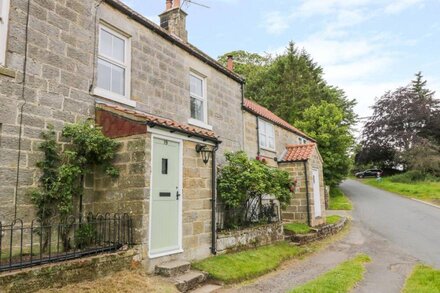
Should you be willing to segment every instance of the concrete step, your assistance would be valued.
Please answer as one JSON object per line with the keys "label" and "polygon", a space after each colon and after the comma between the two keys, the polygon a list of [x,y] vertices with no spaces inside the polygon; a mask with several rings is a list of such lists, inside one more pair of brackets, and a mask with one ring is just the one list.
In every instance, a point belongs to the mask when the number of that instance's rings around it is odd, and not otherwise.
{"label": "concrete step", "polygon": [[162,276],[167,277],[173,277],[181,275],[186,273],[190,270],[191,266],[190,262],[184,261],[171,261],[169,262],[163,263],[155,267],[155,273]]}
{"label": "concrete step", "polygon": [[204,272],[190,270],[186,273],[182,275],[178,276],[174,278],[175,284],[178,290],[182,292],[186,292],[188,291],[196,288],[206,281],[207,277],[207,276]]}
{"label": "concrete step", "polygon": [[193,293],[212,293],[222,288],[222,286],[213,284],[207,284],[200,287],[190,292]]}

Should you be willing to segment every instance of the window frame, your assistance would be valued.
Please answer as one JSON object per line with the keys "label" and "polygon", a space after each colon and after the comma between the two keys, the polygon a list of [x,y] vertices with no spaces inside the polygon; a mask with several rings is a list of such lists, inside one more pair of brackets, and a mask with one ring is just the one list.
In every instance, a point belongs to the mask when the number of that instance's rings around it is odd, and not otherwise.
{"label": "window frame", "polygon": [[[193,125],[211,130],[212,130],[212,126],[208,125],[208,110],[207,87],[207,80],[206,76],[200,74],[192,70],[191,70],[189,74],[189,80],[190,84],[189,88],[190,104],[189,102],[190,108],[190,117],[187,122]],[[203,102],[203,120],[201,120],[191,117],[191,99],[193,98]],[[192,93],[191,88],[191,77],[194,77],[202,81],[202,92],[203,96],[200,96],[194,93]]]}
{"label": "window frame", "polygon": [[[258,120],[258,129],[259,147],[262,149],[274,152],[276,151],[276,144],[275,125],[272,123],[264,119],[260,118]],[[272,128],[273,140],[273,148],[270,147],[269,141],[269,137],[270,137],[267,132],[267,126],[269,126]],[[262,135],[266,136],[265,137],[266,144],[262,144]],[[263,126],[264,124],[264,133],[262,133]]]}
{"label": "window frame", "polygon": [[0,0],[0,14],[0,66],[5,66],[6,64],[6,56],[7,49],[8,31],[9,20],[10,4],[10,0]]}
{"label": "window frame", "polygon": [[[124,104],[134,107],[136,106],[136,102],[131,99],[131,37],[114,27],[105,23],[101,22],[98,27],[98,42],[96,60],[96,84],[94,88],[93,93],[98,96],[109,99]],[[121,95],[98,86],[98,77],[99,73],[98,68],[99,60],[102,60],[118,67],[123,68],[125,72],[124,77],[125,78],[124,89],[125,90],[124,95]],[[101,40],[101,31],[103,30],[112,35],[123,40],[125,45],[124,48],[124,58],[125,62],[123,63],[110,57],[100,52]]]}

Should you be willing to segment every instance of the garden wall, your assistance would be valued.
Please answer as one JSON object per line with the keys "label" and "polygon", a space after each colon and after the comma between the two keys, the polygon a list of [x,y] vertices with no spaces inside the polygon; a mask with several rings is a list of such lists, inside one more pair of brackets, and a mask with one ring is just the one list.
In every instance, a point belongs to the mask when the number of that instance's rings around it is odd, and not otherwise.
{"label": "garden wall", "polygon": [[68,284],[94,280],[97,278],[106,276],[116,272],[132,268],[137,268],[140,264],[140,258],[135,250],[130,250],[109,254],[107,254],[53,264],[7,273],[0,273],[0,292],[21,292],[19,293],[34,292],[42,289],[53,288],[59,288]]}
{"label": "garden wall", "polygon": [[262,225],[248,228],[240,230],[235,230],[219,232],[217,236],[217,253],[222,254],[231,251],[235,251],[243,249],[256,247],[271,244],[280,241],[284,240],[284,232],[282,223],[274,223],[272,224]]}

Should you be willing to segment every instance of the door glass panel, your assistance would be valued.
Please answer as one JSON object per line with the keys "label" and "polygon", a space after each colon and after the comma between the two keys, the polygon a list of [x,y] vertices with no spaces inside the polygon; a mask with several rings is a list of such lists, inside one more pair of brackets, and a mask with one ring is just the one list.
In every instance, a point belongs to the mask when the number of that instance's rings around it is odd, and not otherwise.
{"label": "door glass panel", "polygon": [[167,173],[168,175],[168,159],[162,158],[162,174],[166,175]]}

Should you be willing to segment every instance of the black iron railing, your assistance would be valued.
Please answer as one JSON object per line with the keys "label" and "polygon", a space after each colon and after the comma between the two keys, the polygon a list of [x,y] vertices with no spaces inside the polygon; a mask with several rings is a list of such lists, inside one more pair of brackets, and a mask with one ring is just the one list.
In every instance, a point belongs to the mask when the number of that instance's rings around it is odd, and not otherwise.
{"label": "black iron railing", "polygon": [[50,263],[63,261],[118,250],[125,246],[127,247],[133,244],[132,221],[131,217],[127,214],[100,214],[94,215],[90,213],[84,218],[69,217],[65,220],[55,224],[35,219],[28,225],[24,224],[21,219],[16,219],[10,225],[5,225],[0,222],[0,272],[8,271]]}
{"label": "black iron railing", "polygon": [[269,199],[262,197],[256,197],[254,198],[250,198],[239,207],[229,207],[226,205],[219,203],[217,206],[217,230],[219,231],[224,230],[245,228],[259,224],[280,222],[279,209],[280,211],[278,201],[269,198]]}

